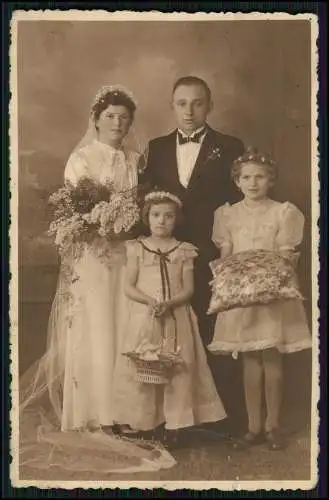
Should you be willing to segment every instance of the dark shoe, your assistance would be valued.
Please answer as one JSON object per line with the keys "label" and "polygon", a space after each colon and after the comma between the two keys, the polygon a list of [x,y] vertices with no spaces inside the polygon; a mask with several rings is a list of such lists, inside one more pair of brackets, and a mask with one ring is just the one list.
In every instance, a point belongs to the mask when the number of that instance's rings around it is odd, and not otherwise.
{"label": "dark shoe", "polygon": [[224,419],[226,420],[221,421],[206,423],[199,427],[201,430],[208,431],[212,434],[216,434],[219,438],[221,436],[225,438],[231,436],[231,433],[228,424],[227,419]]}
{"label": "dark shoe", "polygon": [[118,424],[114,424],[111,426],[111,430],[114,435],[119,435],[121,432],[121,426]]}
{"label": "dark shoe", "polygon": [[165,430],[163,437],[163,445],[169,450],[173,450],[179,448],[181,444],[181,440],[179,438],[179,431],[175,430]]}
{"label": "dark shoe", "polygon": [[102,426],[101,429],[103,432],[109,435],[116,435],[117,433],[115,431],[115,427],[111,425],[107,425],[109,426]]}
{"label": "dark shoe", "polygon": [[261,433],[256,434],[251,432],[247,432],[243,437],[239,439],[235,439],[233,444],[233,448],[237,450],[249,448],[249,447],[259,445],[264,443],[265,439],[264,440],[264,435]]}
{"label": "dark shoe", "polygon": [[269,449],[273,451],[282,450],[284,447],[284,442],[282,437],[277,429],[272,429],[271,431],[267,432],[266,433],[266,439],[268,443]]}
{"label": "dark shoe", "polygon": [[118,424],[114,424],[112,427],[112,433],[115,435],[122,436],[126,436],[133,437],[133,436],[138,434],[138,431],[137,431],[133,429],[127,424],[122,425]]}
{"label": "dark shoe", "polygon": [[146,431],[136,430],[132,428],[127,424],[116,424],[114,427],[113,433],[123,437],[133,438],[151,441],[161,441],[164,430],[164,426],[162,425],[158,426],[157,428]]}
{"label": "dark shoe", "polygon": [[151,429],[153,430],[143,431],[141,433],[142,439],[149,441],[157,441],[158,439],[157,433],[156,429]]}
{"label": "dark shoe", "polygon": [[202,426],[197,426],[186,429],[185,432],[186,435],[190,436],[190,439],[193,439],[197,441],[213,442],[230,441],[232,437],[230,433],[224,428],[217,426],[204,425]]}

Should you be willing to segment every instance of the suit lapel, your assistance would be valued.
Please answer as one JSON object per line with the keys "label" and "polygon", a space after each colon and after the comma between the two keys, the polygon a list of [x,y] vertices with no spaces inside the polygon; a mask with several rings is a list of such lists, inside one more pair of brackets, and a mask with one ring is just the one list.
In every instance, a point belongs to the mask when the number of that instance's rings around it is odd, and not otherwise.
{"label": "suit lapel", "polygon": [[202,143],[192,174],[188,185],[187,190],[191,189],[203,171],[207,166],[207,160],[209,157],[211,151],[214,146],[215,142],[215,135],[212,129],[208,126],[208,131]]}
{"label": "suit lapel", "polygon": [[169,159],[168,165],[166,165],[167,173],[171,180],[173,185],[178,185],[185,190],[185,188],[180,182],[178,169],[177,158],[177,129],[168,136],[168,143],[167,148],[168,146],[167,154],[164,155],[164,157]]}

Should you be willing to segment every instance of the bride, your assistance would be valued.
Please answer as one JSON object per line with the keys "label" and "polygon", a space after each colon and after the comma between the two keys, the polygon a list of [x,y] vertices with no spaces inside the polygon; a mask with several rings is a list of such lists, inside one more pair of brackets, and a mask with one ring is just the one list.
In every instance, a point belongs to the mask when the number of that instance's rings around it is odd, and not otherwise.
{"label": "bride", "polygon": [[[49,320],[47,353],[23,378],[20,384],[20,417],[24,416],[24,409],[47,392],[60,431],[84,431],[84,435],[102,435],[110,450],[115,439],[118,447],[120,440],[106,434],[101,430],[114,424],[111,405],[111,396],[114,365],[120,349],[120,323],[126,312],[127,300],[123,291],[123,277],[125,262],[125,247],[123,241],[109,242],[98,238],[83,244],[83,251],[78,257],[72,254],[62,257],[57,287]],[[64,174],[65,181],[75,185],[83,178],[89,178],[104,185],[109,183],[116,192],[137,188],[138,180],[138,165],[140,154],[124,146],[123,142],[133,122],[137,103],[130,92],[120,86],[109,86],[101,89],[97,94],[92,105],[88,129],[83,139],[69,157]],[[134,454],[138,445],[130,443],[126,454]],[[60,446],[64,446],[62,434]]]}
{"label": "bride", "polygon": [[[72,314],[67,314],[63,317],[62,312],[67,308],[62,288],[66,276],[59,276],[59,284],[51,314],[51,349],[54,342],[66,347],[61,362],[63,368],[61,430],[79,429],[86,427],[112,426],[111,399],[112,375],[119,342],[118,328],[126,305],[122,286],[123,268],[125,260],[124,242],[112,243],[106,241],[108,258],[103,259],[98,256],[99,245],[104,243],[100,240],[85,244],[83,255],[73,263],[73,273],[75,280],[70,286]],[[92,106],[89,130],[85,139],[71,155],[67,163],[64,174],[65,181],[70,181],[74,186],[82,178],[90,178],[104,184],[109,181],[114,189],[120,191],[136,187],[138,154],[123,147],[122,143],[133,121],[136,107],[134,100],[127,91],[105,86],[97,95]],[[52,401],[57,401],[56,395],[52,395]]]}
{"label": "bride", "polygon": [[[65,365],[63,384],[63,405],[61,419],[62,430],[77,429],[87,427],[112,426],[111,401],[112,375],[118,349],[119,340],[118,329],[126,307],[122,286],[123,268],[125,260],[124,243],[106,243],[109,256],[103,260],[97,255],[99,241],[93,241],[85,245],[85,252],[75,264],[74,273],[77,277],[71,291],[74,297],[74,311],[69,320],[65,318],[57,325],[57,309],[63,307],[60,292],[56,296],[52,316],[55,314],[53,328],[60,331],[55,332],[56,341],[66,344]],[[121,191],[137,187],[137,167],[139,155],[121,145],[132,123],[136,106],[132,97],[125,91],[104,87],[97,95],[92,107],[90,136],[91,142],[73,152],[68,161],[64,174],[65,180],[75,184],[83,177],[89,177],[103,184],[110,182],[114,190]]]}

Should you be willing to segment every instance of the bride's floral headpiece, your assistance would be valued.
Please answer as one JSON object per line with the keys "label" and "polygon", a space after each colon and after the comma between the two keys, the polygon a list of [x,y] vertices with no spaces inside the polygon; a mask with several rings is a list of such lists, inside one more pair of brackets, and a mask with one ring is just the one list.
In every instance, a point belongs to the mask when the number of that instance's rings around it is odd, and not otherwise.
{"label": "bride's floral headpiece", "polygon": [[168,192],[162,191],[152,191],[145,196],[145,202],[164,200],[168,199],[172,201],[177,204],[181,209],[182,207],[182,201],[176,196]]}
{"label": "bride's floral headpiece", "polygon": [[137,106],[137,101],[131,92],[123,86],[119,84],[114,84],[116,85],[107,85],[102,87],[97,93],[92,104],[92,108],[99,103],[104,99],[110,94],[114,96],[118,96],[118,97],[123,95],[133,103],[136,108]]}

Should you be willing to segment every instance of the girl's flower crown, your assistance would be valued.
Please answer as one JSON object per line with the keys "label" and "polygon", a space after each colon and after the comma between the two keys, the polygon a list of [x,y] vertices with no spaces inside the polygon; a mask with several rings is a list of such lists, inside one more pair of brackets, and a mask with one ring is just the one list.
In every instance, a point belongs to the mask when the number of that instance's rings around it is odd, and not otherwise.
{"label": "girl's flower crown", "polygon": [[256,148],[252,147],[248,147],[243,155],[237,158],[234,162],[235,164],[239,164],[246,163],[250,161],[251,161],[259,163],[266,165],[274,166],[275,162],[271,159],[269,155],[266,155],[262,153]]}
{"label": "girl's flower crown", "polygon": [[102,87],[97,93],[92,104],[92,108],[104,99],[108,94],[118,95],[125,95],[137,108],[137,101],[131,92],[123,86],[119,84],[114,84],[116,85],[107,85]]}
{"label": "girl's flower crown", "polygon": [[181,208],[182,208],[182,201],[176,196],[168,192],[162,191],[155,191],[148,193],[145,197],[145,202],[149,201],[165,199],[169,199],[175,203]]}

